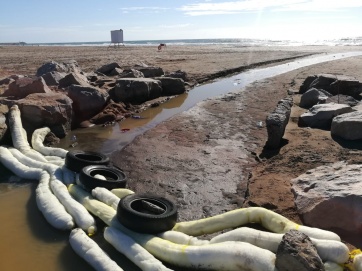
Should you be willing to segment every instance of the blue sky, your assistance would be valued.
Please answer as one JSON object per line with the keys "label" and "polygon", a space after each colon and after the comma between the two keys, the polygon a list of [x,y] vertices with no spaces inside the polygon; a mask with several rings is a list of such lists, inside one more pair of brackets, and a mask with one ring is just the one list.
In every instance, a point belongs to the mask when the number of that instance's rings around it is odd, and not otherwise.
{"label": "blue sky", "polygon": [[63,0],[59,1],[45,0],[19,0],[7,1],[3,0],[1,4],[0,15],[0,42],[69,42],[110,41],[110,30],[123,29],[125,41],[138,40],[155,40],[213,38],[244,38],[304,40],[308,41],[347,37],[353,37],[362,36],[362,0],[254,0],[232,1],[208,0],[179,0],[175,1],[165,0],[161,1],[141,0],[137,1],[117,0],[98,1],[92,0]]}

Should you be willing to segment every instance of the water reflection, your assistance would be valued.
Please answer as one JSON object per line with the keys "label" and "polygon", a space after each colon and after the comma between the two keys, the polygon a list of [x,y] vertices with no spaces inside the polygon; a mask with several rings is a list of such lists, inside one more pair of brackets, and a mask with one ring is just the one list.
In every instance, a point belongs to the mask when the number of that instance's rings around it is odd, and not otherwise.
{"label": "water reflection", "polygon": [[76,136],[78,145],[74,149],[98,151],[109,154],[118,149],[121,149],[128,144],[138,135],[153,127],[157,124],[175,114],[174,110],[180,108],[179,112],[183,111],[182,107],[187,99],[189,93],[185,93],[160,104],[159,106],[150,108],[138,114],[139,118],[135,119],[133,118],[129,118],[117,123],[113,126],[94,126],[90,128],[73,130],[68,136],[61,140],[60,147],[68,149],[73,142],[71,137]]}

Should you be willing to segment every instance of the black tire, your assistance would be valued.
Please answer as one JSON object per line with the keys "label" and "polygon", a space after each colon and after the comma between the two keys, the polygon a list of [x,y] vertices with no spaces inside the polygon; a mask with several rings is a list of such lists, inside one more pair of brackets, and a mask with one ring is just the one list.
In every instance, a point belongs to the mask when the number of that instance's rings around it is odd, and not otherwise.
{"label": "black tire", "polygon": [[[137,232],[155,234],[163,232],[172,229],[176,223],[178,214],[176,205],[167,199],[161,197],[145,195],[130,194],[121,199],[117,209],[117,219],[126,227]],[[152,205],[156,205],[156,209],[161,207],[164,211],[162,213],[150,211],[150,209],[144,208],[144,200]]]}
{"label": "black tire", "polygon": [[[117,188],[125,188],[127,183],[126,176],[122,171],[114,167],[110,167],[105,165],[92,165],[84,167],[80,172],[79,177],[80,183],[89,191],[97,187],[103,187],[110,190]],[[105,180],[100,179],[93,177],[98,174],[103,176],[107,179]]]}
{"label": "black tire", "polygon": [[69,151],[66,155],[65,160],[65,164],[67,168],[75,172],[79,173],[82,169],[83,168],[90,165],[108,165],[110,161],[108,157],[105,155],[97,152],[87,151],[75,150],[73,151]]}

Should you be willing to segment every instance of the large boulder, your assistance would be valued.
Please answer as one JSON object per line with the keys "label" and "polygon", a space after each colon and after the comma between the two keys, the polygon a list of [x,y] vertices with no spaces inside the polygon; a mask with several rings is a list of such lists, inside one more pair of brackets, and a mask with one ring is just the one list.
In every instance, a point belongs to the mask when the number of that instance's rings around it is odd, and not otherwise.
{"label": "large boulder", "polygon": [[359,102],[359,101],[350,96],[345,95],[341,94],[339,95],[337,95],[329,97],[327,98],[329,99],[325,100],[325,103],[331,103],[346,104],[352,107],[356,106]]}
{"label": "large boulder", "polygon": [[310,170],[296,178],[291,180],[292,190],[294,195],[296,208],[305,225],[346,233],[355,235],[360,233],[362,222],[362,188],[361,183],[362,165],[349,165],[344,162],[338,162],[331,165],[323,166]]}
{"label": "large boulder", "polygon": [[177,70],[177,71],[169,73],[167,76],[168,77],[175,78],[179,78],[185,81],[188,81],[188,76],[186,72],[181,70]]}
{"label": "large boulder", "polygon": [[77,85],[85,87],[89,87],[90,85],[86,76],[80,73],[74,72],[67,74],[65,77],[60,80],[59,81],[59,87],[62,88],[66,88],[72,85]]}
{"label": "large boulder", "polygon": [[158,67],[148,67],[140,66],[136,66],[132,68],[135,69],[143,73],[146,78],[156,77],[160,77],[160,76],[164,75],[164,72],[162,68]]}
{"label": "large boulder", "polygon": [[41,76],[44,80],[48,86],[55,86],[59,85],[59,81],[62,79],[66,76],[66,74],[61,72],[55,71],[51,71]]}
{"label": "large boulder", "polygon": [[147,101],[160,97],[162,93],[162,85],[160,81],[148,78],[135,78],[133,79],[127,78],[117,80],[116,86],[112,89],[110,91],[111,98],[116,102],[120,102],[136,104],[140,104]]}
{"label": "large boulder", "polygon": [[162,84],[162,96],[167,96],[178,95],[184,93],[186,90],[185,85],[183,80],[179,78],[163,77],[157,77],[153,79],[159,80]]}
{"label": "large boulder", "polygon": [[325,270],[323,263],[318,253],[316,248],[313,244],[309,237],[305,234],[299,231],[295,230],[291,230],[285,233],[278,247],[276,255],[276,259],[275,266],[278,271],[321,271]]}
{"label": "large boulder", "polygon": [[333,118],[339,115],[351,112],[354,110],[350,106],[343,104],[329,103],[327,104],[318,104],[309,109],[309,111],[303,114],[299,118],[299,124],[302,126],[306,126],[310,127],[315,128],[329,129]]}
{"label": "large boulder", "polygon": [[270,149],[276,149],[280,147],[281,141],[285,131],[286,126],[289,120],[292,104],[293,106],[293,98],[289,97],[279,101],[274,111],[268,115],[266,119],[266,123],[268,138],[266,143],[265,148]]}
{"label": "large boulder", "polygon": [[72,114],[72,102],[70,98],[61,93],[37,93],[29,95],[25,98],[18,100],[2,100],[1,103],[6,104],[10,107],[16,104],[20,108],[23,126],[27,132],[28,136],[30,137],[35,129],[45,127],[49,127],[56,136],[61,138],[64,137],[71,128]]}
{"label": "large boulder", "polygon": [[309,108],[317,104],[323,104],[327,100],[329,96],[328,96],[323,92],[315,88],[311,88],[302,95],[301,98],[300,103],[300,107],[305,108]]}
{"label": "large boulder", "polygon": [[337,136],[344,139],[349,140],[357,140],[362,139],[362,111],[354,111],[356,112],[347,113],[333,118],[331,126],[331,135],[333,136]]}
{"label": "large boulder", "polygon": [[121,68],[118,63],[114,62],[112,63],[111,63],[104,65],[97,69],[97,72],[107,75],[111,75],[109,74],[112,73],[113,70],[117,68]]}
{"label": "large boulder", "polygon": [[108,93],[97,88],[93,87],[86,87],[75,85],[71,85],[68,90],[68,95],[73,102],[73,109],[75,114],[73,119],[75,125],[85,120],[87,120],[99,113],[106,105],[109,99]]}
{"label": "large boulder", "polygon": [[301,85],[299,91],[300,94],[302,94],[309,90],[311,88],[310,86],[313,81],[317,79],[318,76],[316,75],[311,75],[313,76],[308,76]]}
{"label": "large boulder", "polygon": [[47,73],[55,71],[65,73],[69,73],[73,72],[82,73],[82,72],[76,60],[69,60],[61,63],[58,63],[54,61],[50,61],[45,63],[40,67],[38,69],[36,75],[37,76],[39,77]]}
{"label": "large boulder", "polygon": [[5,97],[11,96],[20,99],[25,97],[33,93],[50,93],[52,92],[48,87],[45,82],[43,78],[39,77],[40,78],[35,78],[23,77],[25,78],[20,78],[9,84],[8,89],[4,92],[3,96],[7,96]]}
{"label": "large boulder", "polygon": [[[300,93],[303,93],[312,88],[324,89],[333,95],[343,94],[344,95],[351,96],[357,99],[361,100],[360,94],[362,93],[362,84],[356,79],[352,77],[342,75],[324,74],[320,74],[316,76],[308,77],[302,85],[300,89]],[[315,79],[312,81],[313,77]]]}

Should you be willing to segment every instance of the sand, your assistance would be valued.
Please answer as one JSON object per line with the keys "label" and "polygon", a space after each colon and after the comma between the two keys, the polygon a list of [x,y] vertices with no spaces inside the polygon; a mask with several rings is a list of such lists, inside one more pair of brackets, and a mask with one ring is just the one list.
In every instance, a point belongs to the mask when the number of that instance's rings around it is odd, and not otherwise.
{"label": "sand", "polygon": [[0,78],[6,76],[14,74],[20,74],[35,75],[37,69],[44,63],[51,60],[59,62],[74,59],[78,62],[81,68],[86,72],[92,71],[104,64],[116,62],[122,66],[145,65],[143,64],[162,67],[165,72],[180,70],[186,71],[192,79],[201,80],[209,75],[258,63],[280,61],[284,59],[316,53],[359,50],[359,47],[326,47],[322,46],[310,47],[247,47],[227,45],[191,46],[169,46],[159,52],[155,46],[130,46],[118,48],[96,47],[75,47],[39,46],[0,46]]}
{"label": "sand", "polygon": [[[114,163],[123,169],[129,178],[129,187],[137,192],[153,193],[170,198],[178,204],[180,212],[179,221],[197,219],[240,207],[255,206],[262,206],[282,214],[297,222],[302,223],[296,211],[289,181],[309,169],[322,165],[342,160],[361,163],[361,148],[350,149],[333,140],[328,131],[301,128],[297,126],[297,118],[304,111],[298,107],[299,94],[293,95],[295,103],[292,110],[292,115],[284,137],[287,143],[276,154],[263,153],[263,147],[266,141],[266,127],[260,128],[255,123],[265,120],[267,114],[273,110],[279,100],[287,96],[288,90],[298,91],[300,85],[307,76],[322,73],[332,73],[353,76],[362,81],[362,56],[309,66],[268,79],[254,83],[236,93],[208,100],[160,124],[137,138],[122,151],[115,151],[112,156]],[[38,67],[46,61],[54,60],[59,62],[70,59],[76,59],[83,71],[89,72],[106,63],[117,62],[122,66],[143,65],[160,66],[167,72],[181,70],[186,71],[193,82],[201,82],[256,66],[265,67],[285,62],[297,57],[319,53],[344,52],[362,50],[362,47],[328,47],[322,46],[300,47],[241,47],[216,45],[214,46],[169,46],[160,52],[155,47],[123,47],[118,49],[101,47],[0,47],[0,78],[13,74],[35,74]],[[348,236],[342,236],[352,245],[360,245],[359,241]],[[319,159],[309,159],[312,155]]]}

